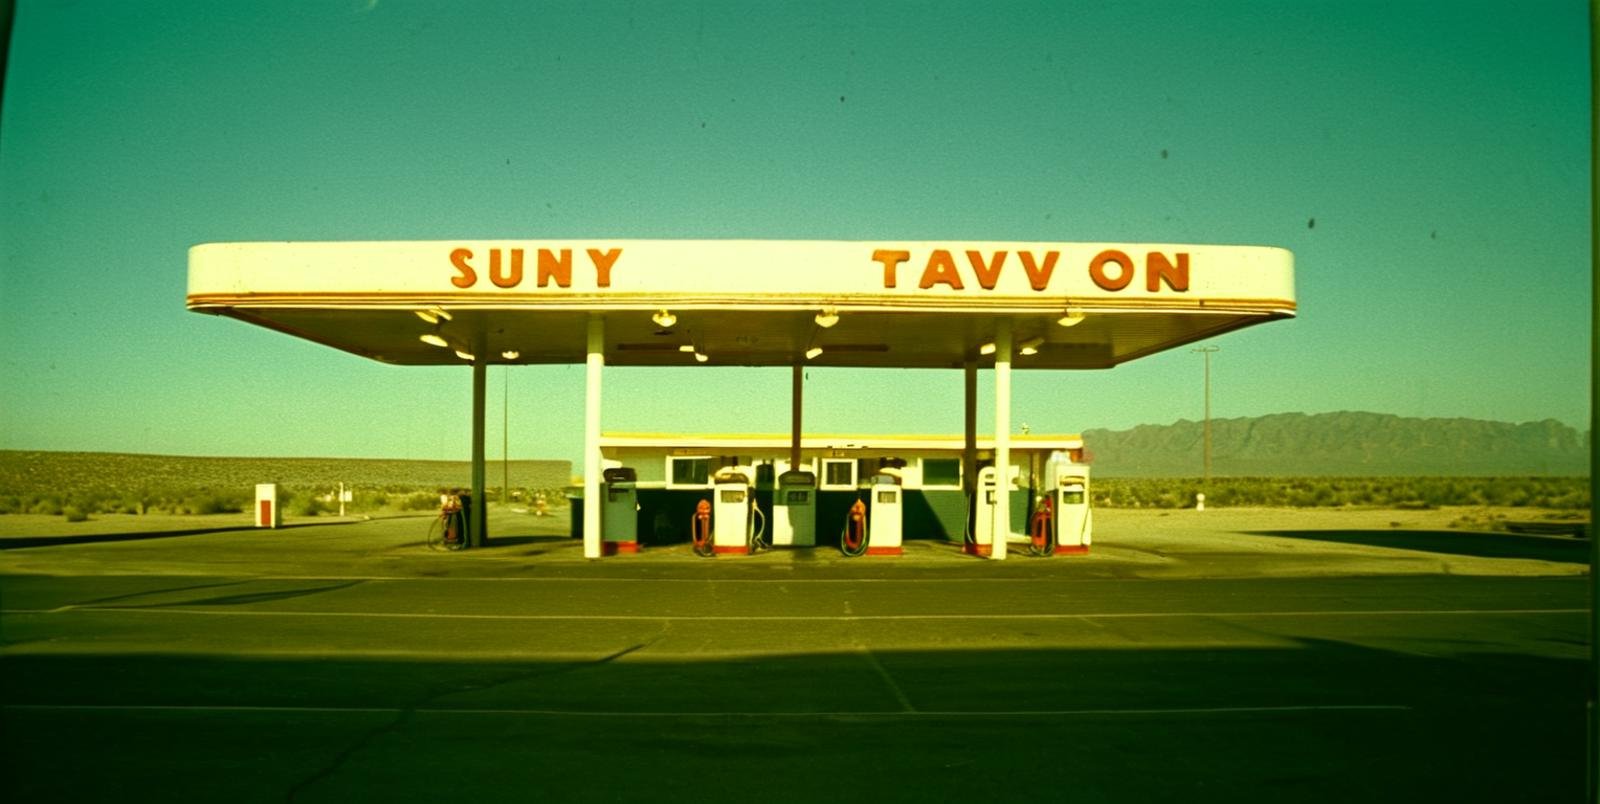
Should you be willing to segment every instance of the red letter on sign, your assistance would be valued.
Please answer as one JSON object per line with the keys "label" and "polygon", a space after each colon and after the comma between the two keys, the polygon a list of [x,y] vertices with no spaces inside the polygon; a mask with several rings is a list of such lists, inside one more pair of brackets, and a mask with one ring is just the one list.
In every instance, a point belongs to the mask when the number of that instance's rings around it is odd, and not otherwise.
{"label": "red letter on sign", "polygon": [[522,249],[511,249],[511,271],[509,277],[501,274],[501,249],[490,249],[490,273],[491,281],[499,288],[511,288],[517,286],[522,281],[524,253]]}
{"label": "red letter on sign", "polygon": [[622,249],[617,248],[602,252],[596,249],[588,249],[587,253],[593,263],[596,270],[598,287],[610,287],[610,272],[616,261],[622,253]]}
{"label": "red letter on sign", "polygon": [[964,286],[957,272],[951,255],[948,251],[940,249],[932,252],[918,287],[925,289],[931,288],[935,284],[943,283],[948,285],[955,290],[962,290]]}
{"label": "red letter on sign", "polygon": [[1176,268],[1160,252],[1149,252],[1147,256],[1147,291],[1154,292],[1158,291],[1160,282],[1164,280],[1171,289],[1181,292],[1187,291],[1189,286],[1189,253],[1178,252]]}
{"label": "red letter on sign", "polygon": [[468,265],[467,260],[473,257],[471,250],[464,248],[459,248],[452,251],[450,255],[450,261],[460,274],[451,278],[451,282],[454,286],[465,289],[473,286],[477,279],[474,269]]}
{"label": "red letter on sign", "polygon": [[1029,278],[1032,289],[1036,291],[1046,290],[1059,255],[1057,251],[1046,251],[1043,266],[1037,265],[1031,252],[1024,251],[1019,254]]}
{"label": "red letter on sign", "polygon": [[910,255],[908,251],[892,250],[884,250],[880,249],[873,252],[872,260],[882,262],[884,269],[884,288],[896,288],[896,267],[900,263],[908,260]]}
{"label": "red letter on sign", "polygon": [[980,252],[968,250],[966,253],[981,287],[987,290],[994,290],[1001,270],[1007,254],[1005,250],[996,252],[990,262],[986,265]]}
{"label": "red letter on sign", "polygon": [[540,249],[538,253],[537,282],[539,287],[546,287],[553,277],[559,287],[568,288],[571,284],[572,253],[570,249],[562,249],[558,260],[550,250]]}
{"label": "red letter on sign", "polygon": [[[1134,269],[1130,258],[1125,253],[1115,250],[1107,250],[1097,255],[1091,262],[1089,266],[1089,271],[1091,278],[1098,287],[1110,291],[1119,291],[1126,287],[1132,280],[1134,273]],[[1120,275],[1114,280],[1108,277],[1105,272],[1106,263],[1115,263],[1121,266]]]}

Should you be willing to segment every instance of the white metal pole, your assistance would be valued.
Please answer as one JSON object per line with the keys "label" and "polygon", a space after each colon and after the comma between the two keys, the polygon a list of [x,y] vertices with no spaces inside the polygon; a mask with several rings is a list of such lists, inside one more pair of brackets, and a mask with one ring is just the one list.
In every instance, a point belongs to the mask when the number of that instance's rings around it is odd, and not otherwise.
{"label": "white metal pole", "polygon": [[600,518],[601,455],[600,450],[602,371],[604,364],[604,319],[598,314],[591,314],[588,320],[587,336],[585,431],[584,452],[584,504],[583,508],[584,540],[584,557],[599,558],[602,553],[602,536]]}
{"label": "white metal pole", "polygon": [[976,437],[977,405],[977,361],[969,357],[964,363],[964,438],[962,472],[963,491],[974,501],[977,488],[977,460]]}
{"label": "white metal pole", "polygon": [[1012,333],[1010,320],[1003,318],[997,321],[995,337],[995,443],[996,498],[993,510],[994,519],[991,558],[1003,561],[1007,555],[1007,542],[1010,532],[1010,428]]}
{"label": "white metal pole", "polygon": [[472,366],[473,409],[472,424],[472,507],[470,529],[470,547],[482,547],[486,545],[486,535],[487,503],[485,491],[485,445],[486,363],[483,354],[484,345],[480,340],[474,347],[475,356]]}

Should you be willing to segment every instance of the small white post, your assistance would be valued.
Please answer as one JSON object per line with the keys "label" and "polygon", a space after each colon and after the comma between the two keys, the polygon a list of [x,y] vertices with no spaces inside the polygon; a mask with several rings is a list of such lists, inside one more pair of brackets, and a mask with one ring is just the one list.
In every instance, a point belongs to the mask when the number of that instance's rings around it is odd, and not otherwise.
{"label": "small white post", "polygon": [[1201,492],[1196,494],[1196,511],[1205,511],[1205,494]]}
{"label": "small white post", "polygon": [[345,493],[345,487],[342,481],[339,485],[339,500],[340,502],[339,515],[342,519],[346,515],[345,502],[346,498]]}

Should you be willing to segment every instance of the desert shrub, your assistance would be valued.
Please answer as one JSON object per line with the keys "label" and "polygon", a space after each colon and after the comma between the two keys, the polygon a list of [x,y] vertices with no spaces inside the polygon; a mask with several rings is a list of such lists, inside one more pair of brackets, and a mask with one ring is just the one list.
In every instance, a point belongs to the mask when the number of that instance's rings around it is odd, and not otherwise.
{"label": "desert shrub", "polygon": [[402,510],[408,511],[427,510],[436,510],[439,506],[439,494],[429,492],[414,492],[401,499],[398,507]]}
{"label": "desert shrub", "polygon": [[29,513],[54,516],[62,514],[62,505],[59,499],[53,496],[46,496],[38,498],[31,503],[27,509]]}
{"label": "desert shrub", "polygon": [[1463,478],[1408,477],[1400,478],[1348,478],[1334,477],[1264,478],[1230,477],[1213,479],[1208,486],[1194,478],[1098,478],[1091,483],[1093,501],[1096,506],[1119,508],[1192,508],[1195,492],[1205,490],[1208,507],[1278,506],[1285,507],[1321,507],[1364,506],[1422,510],[1446,506],[1470,506],[1493,505],[1539,507],[1573,511],[1589,506],[1588,478],[1577,477]]}

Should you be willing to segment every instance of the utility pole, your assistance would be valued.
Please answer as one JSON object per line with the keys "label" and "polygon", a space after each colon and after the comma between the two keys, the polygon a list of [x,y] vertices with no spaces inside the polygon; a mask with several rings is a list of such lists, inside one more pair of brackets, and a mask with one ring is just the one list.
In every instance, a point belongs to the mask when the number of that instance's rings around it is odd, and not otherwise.
{"label": "utility pole", "polygon": [[1211,416],[1209,367],[1211,354],[1221,350],[1217,345],[1193,348],[1191,351],[1204,354],[1204,409],[1203,432],[1203,485],[1209,489],[1211,474]]}

